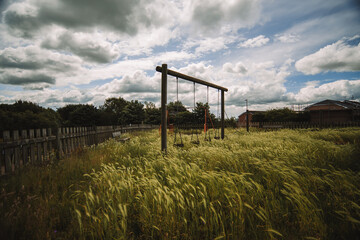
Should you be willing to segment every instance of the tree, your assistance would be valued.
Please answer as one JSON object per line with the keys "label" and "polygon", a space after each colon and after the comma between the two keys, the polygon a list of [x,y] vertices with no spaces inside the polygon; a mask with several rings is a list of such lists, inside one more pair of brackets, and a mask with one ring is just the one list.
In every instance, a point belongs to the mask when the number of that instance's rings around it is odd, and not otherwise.
{"label": "tree", "polygon": [[62,119],[62,125],[65,126],[85,126],[104,125],[99,121],[100,119],[100,115],[101,113],[95,106],[87,104],[70,104],[72,105],[67,105],[64,107],[58,109],[58,113],[59,113]]}
{"label": "tree", "polygon": [[109,98],[105,100],[104,105],[100,107],[101,111],[104,113],[106,113],[111,120],[112,125],[123,124],[125,124],[126,120],[126,119],[124,111],[129,102],[124,99],[121,97],[117,98]]}
{"label": "tree", "polygon": [[296,112],[288,108],[284,108],[280,109],[272,109],[262,113],[257,113],[252,116],[252,121],[255,122],[300,122],[309,121],[310,118],[309,113],[305,112]]}
{"label": "tree", "polygon": [[197,124],[204,124],[205,122],[205,108],[208,113],[209,113],[210,106],[206,103],[197,102],[196,105],[196,106],[193,110],[194,118],[194,122]]}
{"label": "tree", "polygon": [[160,108],[156,108],[155,104],[151,102],[145,102],[145,118],[144,122],[148,124],[160,124],[161,122],[161,112]]}
{"label": "tree", "polygon": [[171,102],[167,105],[167,109],[170,116],[171,113],[172,115],[180,112],[186,112],[187,110],[185,106],[183,105],[181,101],[174,101],[176,102]]}
{"label": "tree", "polygon": [[54,129],[60,125],[60,116],[53,110],[49,108],[44,108],[34,103],[25,101],[18,101],[13,104],[0,104],[0,131],[7,130],[35,129],[38,128],[52,128]]}
{"label": "tree", "polygon": [[145,106],[137,100],[132,100],[132,101],[128,103],[123,111],[124,113],[125,123],[128,124],[137,124],[142,123],[145,119],[145,112],[143,108]]}

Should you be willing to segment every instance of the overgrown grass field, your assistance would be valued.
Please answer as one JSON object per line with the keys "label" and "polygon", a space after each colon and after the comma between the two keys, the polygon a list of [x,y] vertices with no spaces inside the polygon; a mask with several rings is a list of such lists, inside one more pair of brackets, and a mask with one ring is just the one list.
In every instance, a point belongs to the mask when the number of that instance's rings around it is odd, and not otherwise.
{"label": "overgrown grass field", "polygon": [[185,148],[173,148],[171,135],[167,156],[160,152],[160,138],[157,131],[132,134],[130,142],[122,143],[111,140],[97,146],[84,149],[61,161],[44,167],[29,167],[16,175],[1,179],[0,208],[0,239],[7,239],[360,239],[360,128],[354,128],[314,131],[308,130],[282,130],[271,132],[246,132],[242,130],[226,130],[226,140],[201,141],[204,136],[200,136],[201,145],[191,145],[189,135],[183,136]]}

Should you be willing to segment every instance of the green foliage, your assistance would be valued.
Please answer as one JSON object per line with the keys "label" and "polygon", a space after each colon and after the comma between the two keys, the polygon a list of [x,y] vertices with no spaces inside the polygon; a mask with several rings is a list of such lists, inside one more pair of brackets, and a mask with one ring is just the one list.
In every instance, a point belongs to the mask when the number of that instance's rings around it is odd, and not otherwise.
{"label": "green foliage", "polygon": [[265,112],[261,112],[255,113],[252,117],[252,121],[255,122],[306,122],[310,120],[310,116],[308,112],[296,112],[288,108],[283,108],[281,109],[275,109],[269,110]]}
{"label": "green foliage", "polygon": [[145,110],[144,108],[145,114],[145,118],[144,123],[149,124],[160,124],[161,122],[161,110],[158,108],[156,108],[155,104],[150,102],[145,102]]}
{"label": "green foliage", "polygon": [[46,109],[35,104],[30,102],[22,101],[18,101],[13,104],[0,104],[0,131],[9,130],[33,129],[36,128],[57,128],[60,124],[60,117],[54,110],[50,109]]}
{"label": "green foliage", "polygon": [[106,125],[99,121],[100,112],[97,108],[92,105],[86,104],[74,104],[70,105],[66,105],[65,107],[60,108],[57,110],[61,117],[63,126],[85,126]]}
{"label": "green foliage", "polygon": [[360,128],[312,131],[308,130],[282,130],[274,132],[253,132],[249,134],[242,130],[226,130],[227,138],[223,140],[207,142],[203,141],[198,146],[190,145],[190,135],[184,135],[184,148],[173,147],[170,140],[167,156],[160,153],[160,139],[157,131],[132,134],[130,142],[120,143],[112,140],[86,150],[49,167],[32,168],[18,176],[11,177],[1,182],[0,209],[0,238],[5,239],[42,239],[46,238],[75,239],[271,239],[356,239],[360,232],[359,148]]}
{"label": "green foliage", "polygon": [[121,97],[117,98],[109,98],[105,100],[104,105],[99,108],[103,110],[103,113],[108,114],[111,120],[111,124],[114,125],[118,125],[125,124],[125,120],[126,122],[124,111],[129,102],[124,99]]}
{"label": "green foliage", "polygon": [[145,112],[143,108],[145,106],[137,100],[133,100],[129,102],[128,103],[124,109],[123,112],[125,120],[126,121],[121,124],[131,124],[129,123],[135,124],[139,124],[143,122],[145,118]]}

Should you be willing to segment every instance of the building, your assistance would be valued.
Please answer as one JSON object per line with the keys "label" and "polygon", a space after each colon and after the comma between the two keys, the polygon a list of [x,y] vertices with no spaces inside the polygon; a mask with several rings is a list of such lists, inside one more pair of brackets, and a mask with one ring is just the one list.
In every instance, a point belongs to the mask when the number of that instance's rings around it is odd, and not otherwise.
{"label": "building", "polygon": [[[245,112],[243,113],[242,114],[238,116],[238,127],[246,127],[246,121],[247,113]],[[251,127],[252,119],[253,115],[259,113],[265,113],[265,111],[249,111],[249,123]]]}
{"label": "building", "polygon": [[355,101],[346,101],[325,100],[320,102],[313,104],[303,109],[310,112],[310,121],[313,123],[341,123],[355,121],[360,121],[360,103]]}

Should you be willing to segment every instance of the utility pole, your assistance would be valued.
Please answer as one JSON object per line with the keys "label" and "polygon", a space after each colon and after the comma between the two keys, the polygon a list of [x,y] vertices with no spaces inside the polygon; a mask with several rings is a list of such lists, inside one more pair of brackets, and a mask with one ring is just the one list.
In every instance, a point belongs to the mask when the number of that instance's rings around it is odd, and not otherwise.
{"label": "utility pole", "polygon": [[249,116],[248,105],[248,101],[249,100],[245,99],[246,105],[246,127],[248,133],[249,131]]}

